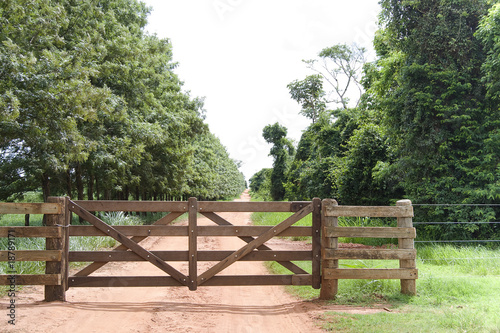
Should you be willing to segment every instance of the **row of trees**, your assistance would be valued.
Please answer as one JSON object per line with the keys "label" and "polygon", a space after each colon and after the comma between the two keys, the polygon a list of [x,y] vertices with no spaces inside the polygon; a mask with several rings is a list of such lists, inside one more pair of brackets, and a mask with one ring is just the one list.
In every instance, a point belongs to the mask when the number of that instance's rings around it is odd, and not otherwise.
{"label": "row of trees", "polygon": [[[500,6],[485,0],[434,1],[426,0],[412,1],[382,0],[381,4],[380,27],[374,39],[374,46],[378,56],[374,62],[365,63],[362,49],[355,46],[339,45],[322,50],[317,60],[305,62],[318,73],[300,81],[294,81],[288,87],[293,98],[302,105],[302,112],[312,120],[312,124],[304,131],[295,154],[287,159],[282,185],[285,189],[282,199],[309,199],[315,196],[337,198],[341,204],[375,205],[388,204],[405,197],[418,204],[498,204],[500,200],[500,65]],[[419,221],[495,221],[500,214],[497,206],[462,206],[458,208],[418,209]],[[496,224],[479,230],[478,224],[454,225],[451,232],[456,237],[489,237],[500,232]],[[252,176],[250,188],[266,195],[266,185],[272,189],[276,184],[261,178],[267,170]],[[358,99],[350,101],[345,97],[356,96],[358,87],[362,88]],[[362,78],[357,77],[359,65],[363,65]],[[327,108],[333,101],[338,107],[333,110]]]}
{"label": "row of trees", "polygon": [[195,196],[207,199],[219,199],[240,193],[245,187],[244,177],[217,138],[212,135],[204,121],[203,100],[192,96],[182,90],[182,83],[174,72],[176,65],[172,60],[172,49],[169,40],[145,33],[149,9],[142,2],[133,0],[78,1],[66,0],[5,0],[0,5],[0,141],[0,200],[10,200],[27,191],[41,189],[44,197],[65,194],[82,199],[165,199]]}

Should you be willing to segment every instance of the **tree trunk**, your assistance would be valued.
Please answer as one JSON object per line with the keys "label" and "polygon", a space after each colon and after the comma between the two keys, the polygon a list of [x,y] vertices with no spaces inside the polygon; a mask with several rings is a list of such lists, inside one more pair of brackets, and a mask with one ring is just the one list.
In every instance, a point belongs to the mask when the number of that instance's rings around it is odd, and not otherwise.
{"label": "tree trunk", "polygon": [[67,196],[71,198],[72,194],[72,187],[71,174],[71,170],[69,167],[66,172],[66,180],[67,192]]}
{"label": "tree trunk", "polygon": [[125,186],[124,193],[124,197],[123,199],[128,201],[129,200],[130,192],[129,186],[127,186],[129,185]]}
{"label": "tree trunk", "polygon": [[[50,178],[48,174],[47,173],[43,173],[42,176],[42,185],[43,201],[46,202],[47,202],[48,197],[51,195],[50,190]],[[42,221],[42,225],[45,226],[46,224],[46,215],[44,215]]]}
{"label": "tree trunk", "polygon": [[92,171],[90,169],[89,171],[89,176],[88,183],[87,194],[88,200],[93,200],[94,190],[94,176]]}
{"label": "tree trunk", "polygon": [[96,178],[95,186],[96,188],[96,200],[100,200],[100,191],[99,182],[99,178]]}
{"label": "tree trunk", "polygon": [[80,163],[77,163],[75,170],[76,183],[77,189],[77,194],[78,200],[84,200],[84,189],[82,176],[82,172]]}
{"label": "tree trunk", "polygon": [[42,176],[42,185],[43,201],[46,202],[47,202],[47,198],[51,195],[50,190],[50,178],[47,173],[43,173]]}

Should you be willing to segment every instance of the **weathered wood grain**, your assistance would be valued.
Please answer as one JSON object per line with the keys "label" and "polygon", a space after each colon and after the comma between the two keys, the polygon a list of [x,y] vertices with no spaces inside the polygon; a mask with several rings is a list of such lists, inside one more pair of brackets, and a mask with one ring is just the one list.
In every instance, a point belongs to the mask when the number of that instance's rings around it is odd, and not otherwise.
{"label": "weathered wood grain", "polygon": [[[132,251],[69,251],[69,262],[84,262],[93,261],[100,262],[123,261],[146,261],[141,257]],[[261,250],[252,252],[239,260],[242,261],[312,261],[312,251],[296,251],[282,250],[278,251],[270,250]],[[189,251],[150,251],[164,261],[189,261]],[[220,261],[235,251],[215,251],[198,251],[197,261]]]}
{"label": "weathered wood grain", "polygon": [[[87,277],[70,277],[69,282],[70,287],[107,287],[111,286],[118,287],[152,287],[175,286],[183,286],[176,280],[167,276],[130,276],[114,277],[91,276]],[[273,285],[312,285],[312,276],[308,274],[297,274],[295,275],[229,275],[215,276],[202,285],[205,286],[250,286]]]}
{"label": "weathered wood grain", "polygon": [[324,232],[326,237],[344,237],[379,238],[416,238],[416,232],[415,228],[409,227],[365,227],[325,227]]}
{"label": "weathered wood grain", "polygon": [[325,268],[323,271],[323,275],[325,279],[393,279],[411,279],[413,280],[418,278],[418,269],[339,269]]}
{"label": "weathered wood grain", "polygon": [[17,286],[22,285],[35,285],[56,286],[60,286],[62,282],[61,274],[42,274],[38,275],[0,275],[0,285],[10,285],[13,281]]}
{"label": "weathered wood grain", "polygon": [[0,251],[0,261],[9,261],[9,257],[13,257],[15,261],[61,261],[62,255],[62,250],[16,250],[14,251]]}
{"label": "weathered wood grain", "polygon": [[61,205],[57,203],[0,203],[0,214],[61,214]]}
{"label": "weathered wood grain", "polygon": [[336,206],[331,204],[325,207],[324,212],[325,216],[333,216],[340,217],[338,216],[355,217],[413,217],[413,206]]}
{"label": "weathered wood grain", "polygon": [[402,249],[325,249],[324,254],[324,259],[350,259],[369,260],[373,259],[380,260],[391,260],[412,259],[416,259],[416,250]]}
{"label": "weathered wood grain", "polygon": [[26,237],[49,238],[60,238],[62,235],[62,228],[60,227],[49,226],[43,227],[30,227],[14,226],[12,227],[0,227],[0,237],[6,237],[10,234],[17,238]]}

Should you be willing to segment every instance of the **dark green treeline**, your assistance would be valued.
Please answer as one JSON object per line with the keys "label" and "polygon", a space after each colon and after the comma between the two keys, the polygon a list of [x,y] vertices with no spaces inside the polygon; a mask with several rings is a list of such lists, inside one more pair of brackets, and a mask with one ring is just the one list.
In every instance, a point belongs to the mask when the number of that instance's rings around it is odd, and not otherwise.
{"label": "dark green treeline", "polygon": [[[381,0],[380,29],[375,33],[374,45],[378,59],[363,64],[362,77],[357,80],[354,69],[362,60],[360,49],[354,46],[338,45],[321,50],[317,60],[305,61],[314,70],[318,60],[333,64],[330,71],[322,76],[326,88],[322,95],[320,85],[306,85],[314,76],[289,84],[290,93],[303,107],[302,114],[314,114],[313,122],[303,133],[294,156],[284,174],[284,194],[282,199],[295,200],[310,199],[314,196],[335,198],[342,204],[371,205],[393,204],[396,199],[407,198],[418,204],[500,204],[500,4],[484,0],[433,1],[427,0],[408,1]],[[419,208],[418,221],[496,221],[500,216],[499,206],[462,206],[462,207]],[[483,225],[451,225],[447,230],[454,239],[490,238],[500,235],[499,224]],[[328,95],[328,88],[332,88],[338,107],[332,111],[305,105],[303,96],[309,94],[311,101]],[[350,78],[351,87],[358,82],[363,92],[353,108],[338,84],[342,78]],[[266,176],[271,172],[263,170],[252,177],[250,188],[266,196]],[[441,234],[444,230],[429,226],[427,232]],[[303,89],[301,96],[296,89]],[[333,102],[324,97],[324,102]]]}
{"label": "dark green treeline", "polygon": [[142,2],[133,0],[78,1],[66,0],[5,0],[0,5],[0,200],[13,199],[26,191],[42,189],[44,198],[50,195],[68,195],[81,199],[168,199],[195,196],[205,199],[220,199],[241,193],[245,185],[243,176],[218,139],[211,134],[204,120],[202,99],[192,97],[182,90],[182,83],[174,72],[176,65],[172,60],[172,48],[169,40],[145,33],[149,9]]}

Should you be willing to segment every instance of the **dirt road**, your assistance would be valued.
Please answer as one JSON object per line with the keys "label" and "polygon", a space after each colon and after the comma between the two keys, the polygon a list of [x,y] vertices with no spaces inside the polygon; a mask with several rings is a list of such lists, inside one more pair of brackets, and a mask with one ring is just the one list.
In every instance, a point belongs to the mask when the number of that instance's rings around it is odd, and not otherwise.
{"label": "dirt road", "polygon": [[[185,287],[113,288],[72,288],[67,291],[67,302],[59,302],[47,303],[43,302],[43,289],[39,287],[27,287],[18,293],[15,327],[7,323],[7,298],[1,298],[0,306],[5,316],[0,316],[0,331],[5,332],[118,332],[264,332],[321,332],[312,321],[320,306],[314,303],[300,301],[287,294],[281,286],[215,287],[201,287],[196,291],[190,291]],[[160,275],[165,274],[149,263],[128,263],[109,263],[93,275],[115,275],[119,276]],[[154,250],[186,250],[188,245],[185,237],[152,237],[141,243],[147,248]],[[198,245],[199,250],[214,249],[235,250],[246,244],[234,237],[203,238],[199,236]],[[239,262],[223,271],[223,274],[266,274],[266,268],[259,262]],[[221,215],[234,224],[246,225],[250,223],[250,213],[227,213]],[[214,263],[199,263],[199,273],[203,272]],[[180,263],[175,266],[187,275],[187,264]],[[199,218],[199,224],[208,224],[213,223],[204,218]],[[249,200],[248,194],[243,194],[240,200]]]}

